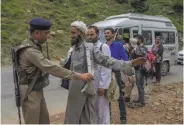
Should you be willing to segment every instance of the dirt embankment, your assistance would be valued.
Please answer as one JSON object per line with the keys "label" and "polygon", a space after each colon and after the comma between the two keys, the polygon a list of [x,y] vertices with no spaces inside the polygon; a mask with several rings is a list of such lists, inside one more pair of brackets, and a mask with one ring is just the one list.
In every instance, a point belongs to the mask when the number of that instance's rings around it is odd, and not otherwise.
{"label": "dirt embankment", "polygon": [[[133,109],[127,108],[127,114],[128,124],[183,124],[183,83],[173,83],[173,84],[153,86],[153,88],[149,94],[145,96],[146,100],[146,105],[145,107],[137,108]],[[120,124],[119,115],[119,107],[117,103],[113,103],[112,106],[112,123],[115,124]],[[64,119],[64,113],[62,113],[51,117],[51,122],[54,124],[59,124],[63,123]]]}

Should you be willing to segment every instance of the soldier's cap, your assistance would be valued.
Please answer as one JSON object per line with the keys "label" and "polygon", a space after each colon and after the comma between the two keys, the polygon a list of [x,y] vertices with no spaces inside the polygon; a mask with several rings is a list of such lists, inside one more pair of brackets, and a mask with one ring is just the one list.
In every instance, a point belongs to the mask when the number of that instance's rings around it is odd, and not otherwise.
{"label": "soldier's cap", "polygon": [[38,18],[33,18],[29,23],[31,29],[40,30],[49,30],[51,26],[51,22],[50,21],[40,17],[36,17]]}

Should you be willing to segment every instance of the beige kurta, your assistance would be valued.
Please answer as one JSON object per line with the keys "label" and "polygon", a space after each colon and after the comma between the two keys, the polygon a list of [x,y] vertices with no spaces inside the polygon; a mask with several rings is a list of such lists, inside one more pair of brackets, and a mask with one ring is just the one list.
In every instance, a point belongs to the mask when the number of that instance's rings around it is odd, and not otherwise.
{"label": "beige kurta", "polygon": [[[86,83],[80,80],[71,80],[70,82],[68,99],[67,102],[67,106],[65,116],[65,124],[96,124],[96,111],[95,113],[96,107],[95,108],[96,103],[97,95],[89,95],[85,93],[82,93],[81,90],[85,84]],[[130,67],[131,65],[131,63],[118,60],[116,60],[108,56],[106,56],[98,49],[100,48],[92,45],[91,51],[91,57],[94,62],[94,63],[102,65],[108,68],[112,68],[116,70],[126,69]],[[74,46],[71,58],[71,64],[70,69],[76,72],[82,73],[86,73],[87,71],[87,66],[85,52],[85,48],[84,41],[83,41],[78,45],[80,46]]]}

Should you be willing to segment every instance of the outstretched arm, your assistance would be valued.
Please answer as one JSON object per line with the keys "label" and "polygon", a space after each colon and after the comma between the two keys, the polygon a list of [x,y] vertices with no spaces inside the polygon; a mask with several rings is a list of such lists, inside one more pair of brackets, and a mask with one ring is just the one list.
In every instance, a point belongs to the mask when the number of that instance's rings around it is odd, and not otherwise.
{"label": "outstretched arm", "polygon": [[92,53],[94,58],[94,60],[96,63],[101,65],[107,68],[113,69],[117,71],[120,71],[121,69],[126,70],[126,69],[131,67],[132,66],[132,62],[131,61],[127,61],[117,60],[109,56],[104,55],[99,49],[98,47],[94,46]]}

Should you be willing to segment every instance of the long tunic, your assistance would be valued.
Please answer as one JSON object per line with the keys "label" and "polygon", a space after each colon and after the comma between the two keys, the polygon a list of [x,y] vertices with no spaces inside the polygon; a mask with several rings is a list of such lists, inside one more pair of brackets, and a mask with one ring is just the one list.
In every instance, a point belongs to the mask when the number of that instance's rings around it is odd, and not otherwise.
{"label": "long tunic", "polygon": [[[66,110],[65,117],[65,124],[96,124],[96,111],[95,113],[96,106],[95,108],[96,100],[97,95],[89,95],[85,93],[82,93],[81,90],[85,84],[86,83],[80,80],[72,80],[70,81],[69,92],[68,97]],[[105,56],[99,49],[99,47],[94,46],[91,50],[91,54],[94,62],[98,64],[102,65],[109,68],[113,68],[115,70],[119,70],[129,68],[131,65],[131,63],[118,60],[116,60],[108,56]],[[80,46],[74,46],[74,48],[71,57],[71,64],[70,69],[76,72],[82,73],[86,73],[87,71],[87,65],[86,61],[85,50],[84,42],[83,40]]]}
{"label": "long tunic", "polygon": [[[97,124],[110,124],[110,114],[109,101],[103,96],[97,96],[96,109]],[[111,74],[112,70],[99,65],[97,69],[96,68],[96,73],[95,80],[96,88],[98,91],[98,88],[108,89],[111,81]],[[101,51],[106,55],[111,56],[111,52],[110,49],[107,44],[102,44],[99,40],[95,45],[100,48],[100,47],[102,48]]]}

